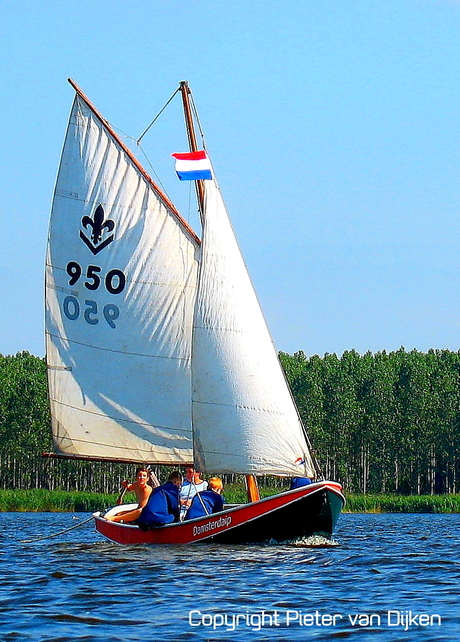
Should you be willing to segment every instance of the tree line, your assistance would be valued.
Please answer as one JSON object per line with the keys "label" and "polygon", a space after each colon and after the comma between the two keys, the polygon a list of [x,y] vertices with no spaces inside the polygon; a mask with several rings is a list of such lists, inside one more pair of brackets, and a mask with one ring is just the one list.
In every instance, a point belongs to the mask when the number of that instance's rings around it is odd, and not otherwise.
{"label": "tree line", "polygon": [[[324,477],[342,482],[347,492],[417,494],[460,493],[460,351],[430,350],[426,353],[401,349],[397,351],[360,354],[353,350],[344,352],[341,358],[334,354],[307,357],[301,350],[293,355],[280,352],[280,359]],[[107,463],[103,464],[42,458],[42,453],[52,451],[45,361],[25,351],[12,356],[0,356],[0,488],[36,488],[116,492],[122,478],[132,477],[133,465]]]}
{"label": "tree line", "polygon": [[460,489],[460,353],[446,350],[430,350],[426,353],[402,349],[392,352],[367,353],[362,356],[353,350],[344,352],[340,358],[333,354],[308,357],[302,352],[280,355],[289,383],[325,476],[342,482],[347,491],[411,494],[457,493]]}

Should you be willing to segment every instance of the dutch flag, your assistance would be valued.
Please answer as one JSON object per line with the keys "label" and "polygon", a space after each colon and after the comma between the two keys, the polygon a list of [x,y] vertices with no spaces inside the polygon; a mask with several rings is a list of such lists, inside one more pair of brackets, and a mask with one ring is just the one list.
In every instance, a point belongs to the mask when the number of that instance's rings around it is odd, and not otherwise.
{"label": "dutch flag", "polygon": [[175,158],[175,170],[180,180],[207,180],[212,179],[211,164],[204,150],[200,151],[187,153],[175,153],[171,155]]}

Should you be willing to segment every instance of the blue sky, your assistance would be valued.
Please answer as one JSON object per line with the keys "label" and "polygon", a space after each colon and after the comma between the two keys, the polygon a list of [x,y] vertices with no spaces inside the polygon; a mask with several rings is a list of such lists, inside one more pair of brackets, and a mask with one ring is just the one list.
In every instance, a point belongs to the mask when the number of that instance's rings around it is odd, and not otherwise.
{"label": "blue sky", "polygon": [[[399,349],[460,348],[460,2],[453,0],[283,0],[262,1],[158,0],[0,1],[3,54],[0,60],[2,119],[1,153],[0,354],[13,354],[21,349],[43,356],[43,267],[50,203],[73,91],[65,79],[71,76],[114,126],[137,138],[173,92],[180,80],[190,81],[215,169],[243,252],[277,348],[291,353],[301,349],[308,355],[356,349],[360,352]],[[172,198],[188,211],[188,191],[175,178],[169,153],[184,150],[178,100],[144,139],[144,148]]]}

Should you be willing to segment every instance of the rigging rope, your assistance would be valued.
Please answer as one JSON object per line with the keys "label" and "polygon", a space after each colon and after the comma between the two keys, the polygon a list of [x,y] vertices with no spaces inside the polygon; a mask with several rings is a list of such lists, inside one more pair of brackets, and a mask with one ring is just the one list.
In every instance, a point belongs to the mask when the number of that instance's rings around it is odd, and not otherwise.
{"label": "rigging rope", "polygon": [[[154,175],[157,182],[165,194],[169,197],[168,193],[160,178],[156,172],[145,151],[140,144],[143,138],[165,110],[177,94],[182,90],[178,87],[152,121],[142,133],[136,141],[133,137],[129,137],[136,143],[137,147],[141,150],[144,157]],[[191,90],[189,89],[192,112],[200,133],[203,149],[206,149],[204,134]],[[191,207],[191,184],[190,187],[188,212],[188,219],[190,219]]]}
{"label": "rigging rope", "polygon": [[194,101],[193,95],[189,87],[190,99],[190,101],[192,106],[192,110],[199,130],[202,142],[203,148],[206,149],[204,134],[199,117],[195,102]]}
{"label": "rigging rope", "polygon": [[148,126],[137,140],[137,145],[139,145],[142,139],[162,113],[180,90],[178,87],[175,91],[160,111]]}
{"label": "rigging rope", "polygon": [[[191,498],[192,502],[195,497],[199,497],[198,498],[206,515],[210,514],[200,494],[201,491],[198,491],[195,482],[190,482],[187,497],[187,502],[190,498],[190,493],[192,485],[194,487],[196,492],[194,496]],[[202,485],[203,482],[202,482],[198,485]],[[185,513],[187,512],[189,507],[188,507]]]}
{"label": "rigging rope", "polygon": [[169,197],[168,193],[159,176],[156,171],[147,155],[147,154],[141,145],[138,145],[139,149],[141,150],[144,157],[151,170],[152,173],[155,177],[157,183],[161,188],[165,195],[169,198]]}
{"label": "rigging rope", "polygon": [[19,543],[23,543],[27,544],[45,540],[51,538],[52,538],[65,533],[72,530],[80,527],[87,523],[93,519],[93,515],[90,515],[92,516],[80,523],[59,532],[39,538],[28,540],[23,540]]}

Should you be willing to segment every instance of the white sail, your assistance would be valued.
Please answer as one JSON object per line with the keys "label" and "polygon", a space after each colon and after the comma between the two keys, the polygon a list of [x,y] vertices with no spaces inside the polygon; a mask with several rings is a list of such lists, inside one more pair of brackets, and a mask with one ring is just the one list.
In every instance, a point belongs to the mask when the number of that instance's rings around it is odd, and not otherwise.
{"label": "white sail", "polygon": [[195,314],[192,362],[193,417],[195,460],[200,469],[217,473],[240,473],[309,476],[314,476],[314,470],[301,424],[234,235],[217,184],[209,179],[205,183],[205,204],[199,280]]}
{"label": "white sail", "polygon": [[72,110],[54,196],[47,252],[46,283],[46,342],[52,421],[55,446],[59,452],[71,456],[157,463],[183,463],[192,461],[190,379],[191,333],[197,269],[196,252],[200,244],[146,177],[120,142],[93,109],[77,94]]}

